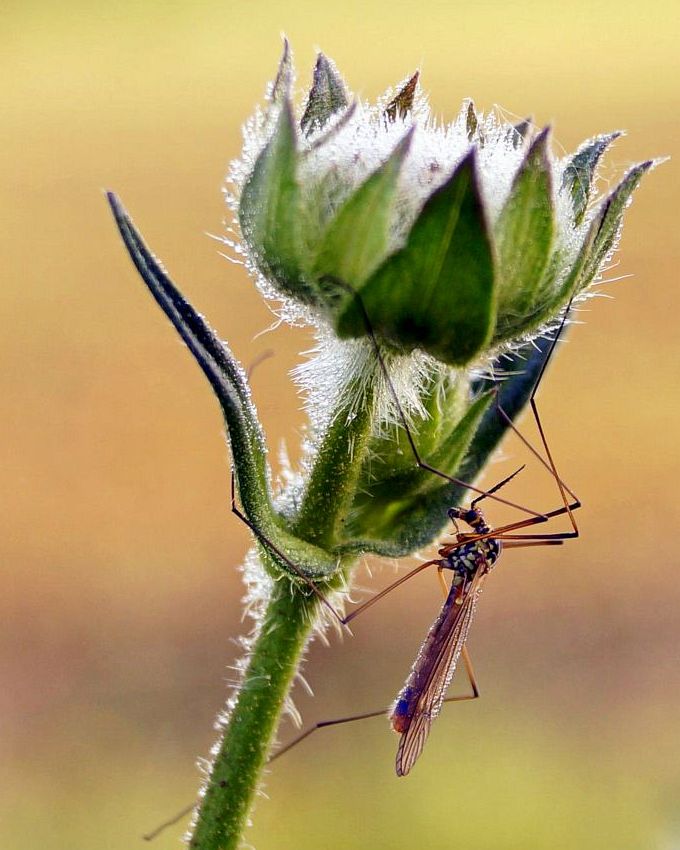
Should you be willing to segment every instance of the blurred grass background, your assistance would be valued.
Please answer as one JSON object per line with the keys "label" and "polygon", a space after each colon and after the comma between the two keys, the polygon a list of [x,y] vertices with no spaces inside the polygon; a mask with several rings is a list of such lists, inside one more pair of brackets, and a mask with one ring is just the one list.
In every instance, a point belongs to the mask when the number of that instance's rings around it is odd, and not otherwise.
{"label": "blurred grass background", "polygon": [[[451,120],[465,96],[553,126],[566,150],[595,133],[624,127],[629,133],[606,159],[611,181],[633,160],[679,152],[679,10],[676,2],[527,2],[323,4],[308,2],[6,2],[1,14],[0,77],[3,81],[0,334],[2,516],[0,845],[28,850],[120,850],[143,846],[139,835],[192,799],[198,782],[194,761],[213,744],[212,720],[222,705],[241,618],[239,565],[249,537],[228,511],[228,476],[220,416],[203,377],[137,279],[114,230],[100,190],[115,188],[179,284],[247,364],[267,347],[277,354],[255,374],[256,399],[274,449],[284,437],[295,450],[304,418],[286,375],[311,340],[288,328],[254,339],[273,320],[242,270],[225,262],[204,232],[220,232],[224,213],[220,189],[227,162],[240,151],[239,128],[275,71],[283,29],[292,41],[302,85],[307,84],[316,45],[335,59],[354,91],[370,98],[420,65],[436,112]],[[470,643],[484,699],[448,709],[435,726],[426,754],[408,780],[394,778],[395,739],[380,719],[317,734],[273,769],[247,839],[259,848],[463,848],[467,850],[680,848],[679,603],[675,533],[678,528],[678,169],[673,160],[646,179],[631,208],[615,275],[634,275],[609,287],[615,301],[594,301],[542,388],[542,411],[564,476],[583,498],[582,539],[560,550],[509,554],[489,584]],[[441,599],[435,582],[423,578],[357,623],[355,640],[312,646],[306,673],[318,696],[297,695],[306,722],[389,704]],[[535,506],[551,507],[555,497],[545,475],[532,464],[514,494]],[[157,840],[157,849],[178,847],[178,827]],[[389,565],[372,579],[377,586],[394,574]],[[516,461],[523,453],[510,442],[504,449]]]}

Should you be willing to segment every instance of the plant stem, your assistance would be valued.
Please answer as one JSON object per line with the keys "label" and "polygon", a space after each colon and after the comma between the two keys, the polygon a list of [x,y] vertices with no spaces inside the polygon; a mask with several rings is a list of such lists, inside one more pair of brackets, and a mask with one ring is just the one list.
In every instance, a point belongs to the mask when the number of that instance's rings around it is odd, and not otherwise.
{"label": "plant stem", "polygon": [[[233,850],[239,846],[262,770],[266,762],[284,703],[318,612],[319,598],[289,575],[275,582],[234,707],[214,761],[194,831],[189,846],[198,850]],[[293,532],[299,537],[330,548],[336,541],[343,514],[354,490],[372,428],[374,396],[369,390],[360,409],[348,422],[347,409],[342,405],[319,447],[306,492]],[[281,564],[274,560],[264,545],[259,547],[263,566],[270,575],[280,575]],[[338,572],[326,589],[343,582],[351,562],[338,559]]]}
{"label": "plant stem", "polygon": [[255,642],[241,688],[213,766],[199,814],[189,846],[198,850],[232,850],[238,847],[258,785],[260,773],[266,762],[282,708],[316,617],[318,599],[285,579],[276,582]]}
{"label": "plant stem", "polygon": [[340,406],[321,443],[307,483],[305,494],[292,528],[295,535],[331,552],[342,538],[345,515],[355,495],[356,486],[371,434],[375,412],[375,394],[372,387],[367,387],[360,406],[354,410],[351,400],[351,393],[347,393],[351,401]]}

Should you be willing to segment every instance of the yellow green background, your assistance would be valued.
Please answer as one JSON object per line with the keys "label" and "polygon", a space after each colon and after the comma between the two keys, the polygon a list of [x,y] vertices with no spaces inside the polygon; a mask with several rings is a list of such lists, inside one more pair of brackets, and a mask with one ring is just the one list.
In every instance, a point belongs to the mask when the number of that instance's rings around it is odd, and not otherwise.
{"label": "yellow green background", "polygon": [[[242,269],[226,262],[205,232],[221,233],[224,210],[220,189],[227,162],[239,152],[241,125],[273,75],[284,30],[295,48],[301,86],[308,83],[316,46],[334,57],[352,89],[369,99],[419,66],[436,114],[451,120],[464,96],[552,125],[567,151],[598,131],[628,130],[608,158],[604,178],[611,182],[634,160],[679,152],[679,10],[676,2],[302,2],[4,2],[0,17],[1,144],[0,435],[1,688],[0,846],[25,850],[127,850],[143,846],[140,835],[193,798],[198,780],[195,759],[208,752],[237,647],[242,589],[238,569],[249,538],[228,509],[228,474],[219,411],[202,376],[134,273],[110,220],[101,190],[115,188],[180,286],[247,364],[268,347],[276,354],[254,374],[254,391],[273,453],[285,438],[295,455],[304,416],[286,375],[311,338],[288,328],[255,338],[273,320]],[[381,719],[319,733],[272,768],[247,839],[261,850],[320,848],[508,850],[674,850],[680,846],[680,580],[678,576],[678,203],[678,166],[673,160],[645,179],[629,214],[621,251],[608,277],[632,276],[604,288],[615,300],[595,299],[574,330],[540,393],[545,422],[565,478],[582,495],[581,540],[562,548],[508,553],[489,583],[470,642],[484,699],[445,709],[412,776],[397,780],[393,770],[395,738]],[[436,583],[425,575],[356,623],[355,639],[312,645],[305,674],[318,696],[296,695],[306,722],[390,704],[441,601]],[[544,471],[530,463],[513,493],[536,506],[552,507],[556,497]],[[396,567],[373,563],[373,587],[388,582]],[[158,849],[178,847],[178,827],[156,840]],[[507,442],[508,464],[524,458],[519,445]],[[494,506],[489,516],[496,525],[507,517]],[[497,479],[509,465],[498,462],[489,474]]]}

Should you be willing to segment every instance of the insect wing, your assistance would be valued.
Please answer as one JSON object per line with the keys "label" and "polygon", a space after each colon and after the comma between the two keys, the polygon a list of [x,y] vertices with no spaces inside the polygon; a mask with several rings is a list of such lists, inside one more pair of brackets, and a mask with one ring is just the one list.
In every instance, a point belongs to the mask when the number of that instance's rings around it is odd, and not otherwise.
{"label": "insect wing", "polygon": [[419,698],[409,726],[401,735],[396,760],[396,771],[398,776],[407,775],[421,754],[428,736],[433,719],[438,715],[448,687],[454,674],[459,657],[467,638],[476,607],[477,596],[481,588],[479,578],[473,584],[465,599],[457,616],[450,619],[450,632],[446,637],[438,658],[432,667]]}

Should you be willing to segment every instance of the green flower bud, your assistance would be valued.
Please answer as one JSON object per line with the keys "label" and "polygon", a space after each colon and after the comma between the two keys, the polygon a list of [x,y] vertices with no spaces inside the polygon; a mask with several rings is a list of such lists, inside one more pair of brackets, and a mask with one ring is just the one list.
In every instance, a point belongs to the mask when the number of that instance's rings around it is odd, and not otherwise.
{"label": "green flower bud", "polygon": [[450,365],[464,365],[540,334],[566,304],[595,280],[617,244],[624,209],[651,160],[634,166],[609,196],[593,203],[598,160],[620,133],[599,136],[581,146],[575,154],[559,160],[552,154],[549,128],[534,135],[529,120],[515,126],[493,114],[483,115],[467,100],[453,123],[443,126],[432,117],[415,75],[371,105],[352,99],[333,64],[319,53],[307,101],[298,118],[290,101],[294,75],[287,43],[266,110],[259,110],[246,125],[243,155],[231,165],[228,197],[241,232],[242,244],[235,243],[265,294],[284,301],[283,317],[331,327],[339,338],[359,338],[368,333],[363,312],[353,293],[359,293],[374,329],[383,342],[404,353],[418,348]]}

